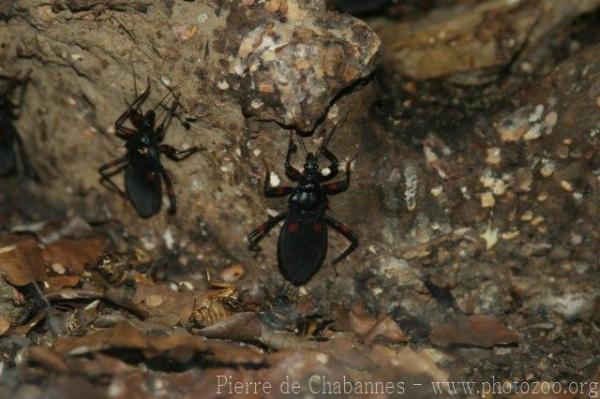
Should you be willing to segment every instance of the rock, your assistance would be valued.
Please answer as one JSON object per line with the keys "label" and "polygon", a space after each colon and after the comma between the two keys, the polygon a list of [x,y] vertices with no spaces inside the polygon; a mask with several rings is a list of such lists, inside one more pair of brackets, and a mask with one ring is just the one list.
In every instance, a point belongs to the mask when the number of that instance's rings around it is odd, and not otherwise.
{"label": "rock", "polygon": [[240,15],[229,16],[225,35],[241,28],[233,23],[242,20],[259,20],[259,24],[243,35],[238,50],[230,64],[230,72],[241,80],[238,92],[244,113],[260,120],[273,120],[284,125],[292,126],[303,131],[312,131],[340,92],[368,76],[374,71],[380,47],[380,41],[376,34],[363,22],[352,17],[331,12],[325,12],[319,8],[302,8],[294,1],[287,1],[275,10],[266,3],[266,10],[260,5],[233,7],[231,12]]}
{"label": "rock", "polygon": [[549,42],[548,37],[554,35],[562,24],[567,24],[579,15],[589,12],[600,4],[598,0],[581,1],[574,4],[549,0],[534,2],[520,1],[486,0],[478,3],[474,6],[470,4],[459,4],[450,8],[436,10],[426,17],[417,21],[379,23],[375,29],[380,35],[387,50],[386,63],[399,72],[413,79],[421,80],[448,76],[452,76],[453,81],[464,84],[481,84],[495,78],[502,67],[512,62],[516,65],[527,65],[530,73],[538,66],[533,64],[531,55],[547,48]]}
{"label": "rock", "polygon": [[[192,241],[186,251],[198,251],[199,241],[188,236],[197,232],[228,254],[230,262],[253,259],[243,238],[267,217],[267,203],[262,194],[263,160],[281,176],[289,132],[312,131],[319,124],[318,136],[337,127],[331,150],[342,160],[355,155],[369,115],[358,110],[369,109],[378,90],[369,79],[378,62],[380,39],[364,22],[349,16],[326,11],[322,1],[217,2],[208,1],[176,2],[167,10],[164,2],[122,1],[118,4],[94,1],[82,10],[80,2],[61,2],[56,9],[38,7],[37,1],[20,1],[15,18],[0,22],[0,35],[8,44],[0,49],[2,64],[12,67],[2,74],[32,69],[31,78],[17,124],[27,151],[44,185],[33,185],[28,195],[54,204],[58,208],[69,208],[86,220],[117,220],[151,252],[161,251],[164,245],[178,251],[179,241]],[[181,107],[166,133],[164,143],[179,148],[198,146],[204,150],[179,164],[163,158],[165,166],[172,178],[179,212],[171,218],[164,210],[147,221],[138,217],[130,203],[99,184],[98,166],[123,156],[123,141],[115,136],[114,122],[145,84],[146,77],[150,79],[152,90],[141,111],[153,109],[168,92],[166,85],[180,93]],[[265,239],[264,249],[273,249],[276,243]],[[319,142],[306,140],[312,152]],[[363,157],[361,169],[374,162]],[[122,173],[113,178],[122,188]],[[0,192],[6,193],[4,182],[0,182]],[[138,81],[134,86],[133,68]],[[294,162],[302,162],[300,153]],[[367,201],[357,197],[356,203]]]}

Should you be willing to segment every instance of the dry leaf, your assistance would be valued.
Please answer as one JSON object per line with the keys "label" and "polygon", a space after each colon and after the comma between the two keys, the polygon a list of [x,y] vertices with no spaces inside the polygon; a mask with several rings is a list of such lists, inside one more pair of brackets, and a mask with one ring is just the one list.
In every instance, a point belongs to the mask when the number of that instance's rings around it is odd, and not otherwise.
{"label": "dry leaf", "polygon": [[97,236],[96,237],[72,239],[70,238],[64,238],[46,247],[43,252],[43,256],[47,263],[52,264],[60,264],[72,274],[81,275],[85,269],[86,265],[94,265],[104,249],[105,243],[105,239],[101,237]]}
{"label": "dry leaf", "polygon": [[498,345],[515,343],[519,341],[519,336],[515,333],[504,326],[503,322],[495,316],[485,315],[473,315],[469,317],[463,316],[452,322],[435,325],[429,337],[432,343],[439,346],[445,347],[453,345],[467,345],[481,347],[491,347]]}
{"label": "dry leaf", "polygon": [[30,283],[34,279],[37,281],[43,281],[46,277],[45,263],[41,251],[35,238],[28,236],[10,235],[0,236],[0,271],[8,282],[15,286],[24,286]]}

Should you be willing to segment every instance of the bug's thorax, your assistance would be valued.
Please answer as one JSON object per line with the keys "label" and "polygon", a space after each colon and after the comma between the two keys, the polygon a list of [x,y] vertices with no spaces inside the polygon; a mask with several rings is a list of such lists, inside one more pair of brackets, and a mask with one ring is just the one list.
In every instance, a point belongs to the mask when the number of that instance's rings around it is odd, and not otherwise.
{"label": "bug's thorax", "polygon": [[319,209],[326,205],[327,201],[326,197],[321,188],[320,183],[320,175],[316,165],[309,167],[305,164],[305,168],[300,178],[299,184],[292,193],[289,199],[289,205],[290,209],[294,209],[312,211]]}
{"label": "bug's thorax", "polygon": [[127,142],[126,146],[129,152],[142,157],[159,157],[159,152],[157,148],[157,144],[152,131],[140,131]]}

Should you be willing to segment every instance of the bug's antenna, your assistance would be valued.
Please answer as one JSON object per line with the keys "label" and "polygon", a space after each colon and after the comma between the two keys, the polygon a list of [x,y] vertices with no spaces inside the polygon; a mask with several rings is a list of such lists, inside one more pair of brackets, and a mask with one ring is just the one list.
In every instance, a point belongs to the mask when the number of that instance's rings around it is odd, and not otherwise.
{"label": "bug's antenna", "polygon": [[300,139],[300,142],[303,153],[306,158],[307,155],[307,150],[302,136],[298,135]]}
{"label": "bug's antenna", "polygon": [[319,148],[316,154],[317,159],[320,154],[322,148],[328,146],[331,139],[336,130],[339,125],[346,121],[346,120],[350,114],[351,113],[347,113],[339,122],[335,124],[329,135],[325,137],[325,139]]}
{"label": "bug's antenna", "polygon": [[138,97],[137,84],[136,74],[133,59],[131,53],[129,55],[132,71],[133,76],[134,90],[135,95],[136,99]]}
{"label": "bug's antenna", "polygon": [[173,95],[176,99],[178,103],[178,98],[175,94],[170,91],[157,103],[157,104],[153,109],[155,112],[157,108],[158,109],[159,105],[160,107],[169,95]]}

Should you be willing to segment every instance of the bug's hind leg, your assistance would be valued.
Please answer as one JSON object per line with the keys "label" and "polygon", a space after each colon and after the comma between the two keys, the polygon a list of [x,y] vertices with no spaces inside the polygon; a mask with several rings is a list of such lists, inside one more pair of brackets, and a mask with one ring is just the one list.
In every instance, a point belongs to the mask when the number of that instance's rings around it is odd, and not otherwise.
{"label": "bug's hind leg", "polygon": [[[101,184],[110,189],[120,194],[124,198],[126,198],[126,194],[116,185],[112,179],[112,177],[123,170],[127,166],[128,160],[126,156],[121,158],[111,161],[101,166],[98,171],[101,176]],[[106,170],[117,167],[115,169],[109,172]]]}
{"label": "bug's hind leg", "polygon": [[259,251],[260,249],[257,244],[280,222],[286,218],[288,212],[283,212],[270,219],[266,222],[259,226],[250,233],[249,233],[247,237],[249,244],[249,249],[255,251]]}
{"label": "bug's hind leg", "polygon": [[164,180],[170,204],[169,208],[167,212],[172,215],[176,214],[177,207],[176,198],[174,188],[171,177],[170,177],[169,173],[162,165],[158,164],[158,166],[162,179]]}
{"label": "bug's hind leg", "polygon": [[350,241],[350,245],[338,256],[332,261],[334,265],[345,258],[357,248],[359,243],[359,239],[358,235],[351,230],[344,224],[328,216],[324,216],[325,222],[332,228],[342,235],[349,241]]}

